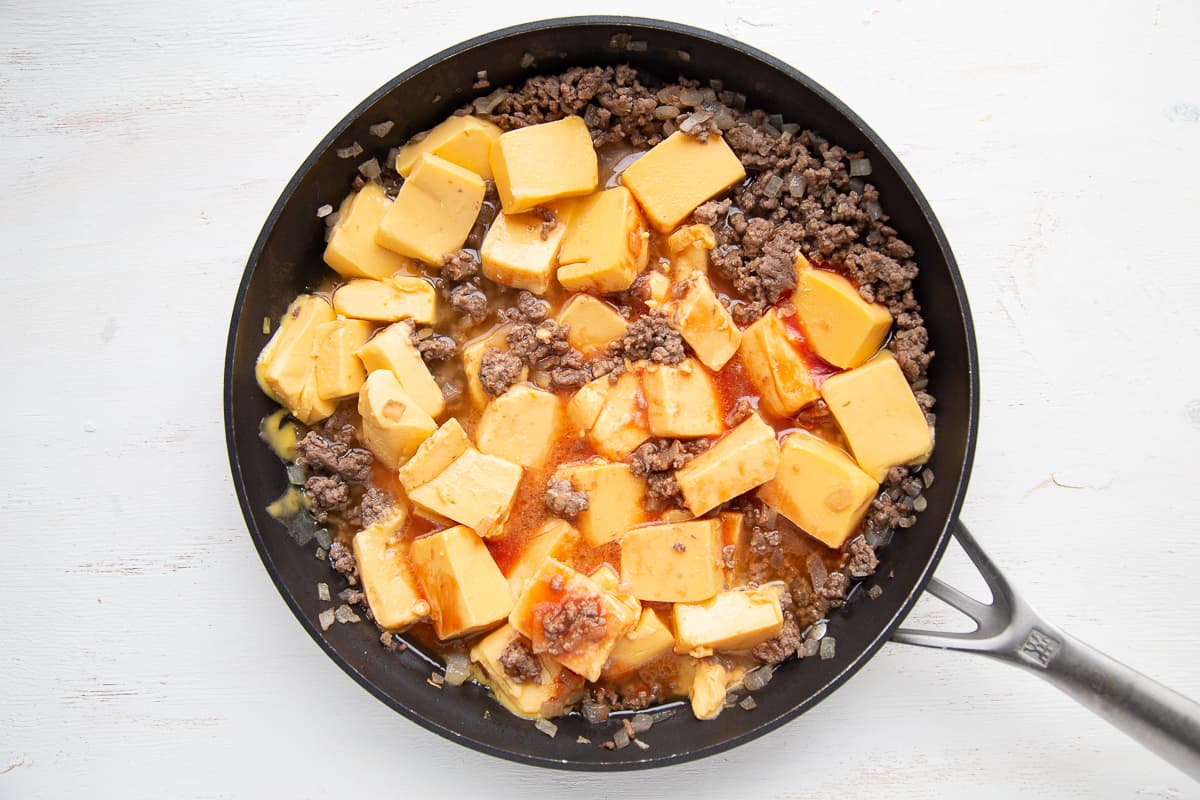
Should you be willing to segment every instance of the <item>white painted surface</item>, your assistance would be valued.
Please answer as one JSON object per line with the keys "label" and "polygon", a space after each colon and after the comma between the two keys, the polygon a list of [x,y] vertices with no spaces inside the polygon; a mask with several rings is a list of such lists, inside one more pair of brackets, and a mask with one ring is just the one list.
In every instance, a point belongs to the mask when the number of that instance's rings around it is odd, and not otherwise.
{"label": "white painted surface", "polygon": [[[889,646],[839,693],[785,729],[718,758],[647,774],[592,776],[533,770],[475,754],[426,733],[372,699],[323,656],[294,621],[268,580],[244,530],[227,473],[219,405],[225,325],[245,257],[272,202],[306,152],[346,110],[400,69],[465,37],[566,9],[494,3],[248,4],[214,0],[184,8],[149,2],[0,4],[0,179],[9,309],[0,319],[5,445],[0,589],[0,797],[302,797],[469,796],[694,797],[1198,797],[1200,788],[1036,679],[980,658]],[[982,430],[965,520],[1033,603],[1072,632],[1185,693],[1200,697],[1196,476],[1200,463],[1200,372],[1197,368],[1200,210],[1200,9],[1193,3],[974,3],[742,3],[580,4],[577,11],[648,12],[729,33],[792,62],[847,101],[892,145],[923,187],[953,243],[973,302],[983,368]],[[933,625],[947,619],[930,600],[913,618]],[[952,560],[942,572],[959,579],[967,572]]]}

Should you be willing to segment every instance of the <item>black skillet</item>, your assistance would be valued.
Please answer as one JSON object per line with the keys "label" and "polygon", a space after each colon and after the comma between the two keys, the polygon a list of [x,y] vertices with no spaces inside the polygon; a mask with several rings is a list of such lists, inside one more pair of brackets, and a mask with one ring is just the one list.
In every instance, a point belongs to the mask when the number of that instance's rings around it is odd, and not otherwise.
{"label": "black skillet", "polygon": [[[1064,689],[1195,777],[1200,777],[1200,706],[1100,654],[1037,617],[1014,593],[957,519],[970,472],[978,422],[978,365],[971,315],[954,257],[932,210],[898,159],[853,111],[812,80],[781,61],[727,37],[673,23],[617,17],[580,17],[523,24],[461,43],[403,72],[361,103],[320,142],[286,186],[254,246],[236,297],[228,342],[224,394],[227,440],[234,482],[250,534],[277,589],[310,635],[342,669],[378,698],[425,728],[479,751],[528,764],[584,770],[617,770],[667,765],[716,753],[764,734],[797,717],[847,681],[889,639],[935,647],[976,650],[1028,668]],[[937,442],[930,466],[937,479],[926,493],[928,509],[881,551],[878,573],[866,583],[883,587],[880,598],[868,601],[861,585],[828,628],[837,641],[836,658],[787,662],[757,698],[753,714],[731,709],[712,722],[696,722],[686,708],[645,735],[652,749],[607,750],[575,742],[579,734],[599,741],[612,733],[613,721],[599,733],[576,715],[560,719],[555,739],[507,713],[476,684],[434,690],[426,681],[432,665],[412,648],[400,656],[384,651],[371,624],[335,625],[323,633],[315,622],[321,609],[313,584],[331,577],[330,569],[292,541],[264,509],[287,486],[283,468],[257,435],[260,420],[275,409],[255,384],[253,364],[264,342],[263,317],[277,318],[295,295],[321,279],[324,225],[314,211],[343,197],[361,159],[339,159],[334,150],[356,141],[373,150],[395,145],[436,123],[477,94],[469,88],[484,69],[494,87],[517,83],[534,74],[559,72],[568,66],[624,63],[659,77],[719,78],[748,97],[748,107],[763,108],[817,131],[851,151],[864,150],[874,167],[871,178],[894,225],[916,251],[921,273],[916,288],[936,355],[929,376],[929,390],[938,398]],[[931,577],[951,534],[959,539],[993,589],[993,603],[982,605]],[[978,631],[962,635],[896,630],[928,584],[931,591],[977,621]],[[384,119],[397,123],[384,141],[370,135],[368,126]]]}

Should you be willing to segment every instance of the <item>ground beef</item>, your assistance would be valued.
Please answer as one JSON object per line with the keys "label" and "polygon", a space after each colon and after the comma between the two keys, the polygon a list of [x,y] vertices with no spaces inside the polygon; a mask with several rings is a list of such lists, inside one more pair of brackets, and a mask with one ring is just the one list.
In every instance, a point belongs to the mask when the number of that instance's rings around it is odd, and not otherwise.
{"label": "ground beef", "polygon": [[630,464],[632,473],[647,480],[647,498],[654,504],[682,505],[683,500],[674,472],[709,447],[707,440],[652,439],[639,446],[631,455]]}
{"label": "ground beef", "polygon": [[357,430],[353,424],[357,414],[355,401],[351,400],[341,403],[335,408],[334,413],[320,424],[319,429],[322,436],[331,441],[353,446],[357,443]]}
{"label": "ground beef", "polygon": [[[561,389],[577,388],[592,378],[581,352],[572,348],[567,336],[567,328],[550,319],[543,319],[535,325],[532,321],[515,321],[506,336],[508,348],[506,363],[527,366],[530,370],[532,380],[540,386]],[[511,319],[529,319],[530,314],[545,316],[544,304],[526,292],[528,296],[527,309],[523,310],[521,297]],[[499,352],[498,348],[490,348],[483,358],[487,362],[489,353]],[[492,357],[496,363],[502,363],[498,357]]]}
{"label": "ground beef", "polygon": [[874,573],[879,563],[874,550],[866,541],[864,537],[860,535],[852,540],[848,546],[849,562],[846,568],[847,574],[854,578],[864,578]]}
{"label": "ground beef", "polygon": [[589,686],[587,702],[612,711],[633,710],[640,710],[661,702],[665,699],[665,688],[657,681],[651,681],[647,684],[639,684],[634,687],[621,687],[619,692],[610,688],[594,685]]}
{"label": "ground beef", "polygon": [[520,379],[521,373],[524,365],[520,359],[510,353],[501,350],[497,348],[490,348],[483,353],[479,374],[480,383],[484,391],[491,396],[497,396],[504,393],[511,386]]}
{"label": "ground beef", "polygon": [[582,644],[602,640],[607,633],[607,619],[597,599],[593,598],[579,599],[570,597],[541,616],[541,623],[546,644],[546,652],[553,656],[561,655],[572,651]]}
{"label": "ground beef", "polygon": [[512,640],[501,653],[499,661],[506,675],[518,684],[530,683],[541,684],[542,665],[539,659],[533,652],[527,640],[523,637],[517,637]]}
{"label": "ground beef", "polygon": [[750,550],[756,555],[763,555],[778,549],[782,542],[782,533],[778,530],[754,526],[751,533]]}
{"label": "ground beef", "polygon": [[660,312],[652,312],[639,318],[629,325],[624,335],[610,346],[610,354],[632,361],[647,360],[658,363],[677,364],[685,358],[686,354],[684,343],[681,335],[666,315]]}
{"label": "ground beef", "polygon": [[552,478],[548,481],[544,501],[546,508],[555,515],[563,519],[574,520],[580,512],[587,509],[589,500],[586,491],[576,490],[570,482],[564,479]]}
{"label": "ground beef", "polygon": [[834,572],[829,574],[827,579],[818,591],[819,595],[830,602],[832,606],[840,606],[845,598],[850,586],[850,578],[842,572]]}
{"label": "ground beef", "polygon": [[387,519],[395,507],[393,501],[388,494],[375,487],[369,487],[360,499],[359,512],[361,524],[365,528]]}
{"label": "ground beef", "polygon": [[549,310],[548,302],[523,289],[518,295],[514,306],[500,310],[499,315],[502,322],[509,323],[539,323],[547,317]]}
{"label": "ground beef", "polygon": [[343,441],[329,439],[314,431],[309,431],[297,444],[297,455],[296,463],[311,470],[337,476],[348,482],[362,483],[369,479],[373,457],[368,450],[352,447]]}
{"label": "ground beef", "polygon": [[480,264],[476,251],[468,249],[461,249],[444,256],[441,275],[451,281],[463,281],[477,276],[480,271]]}
{"label": "ground beef", "polygon": [[352,550],[340,542],[335,541],[331,545],[328,552],[328,556],[333,569],[344,576],[350,586],[358,586],[358,572],[355,558]]}
{"label": "ground beef", "polygon": [[446,335],[435,333],[430,329],[426,328],[421,331],[414,331],[411,337],[412,342],[425,362],[429,363],[449,360],[458,353],[458,346],[454,339]]}
{"label": "ground beef", "polygon": [[462,314],[469,316],[473,322],[478,323],[487,318],[489,312],[488,307],[488,297],[473,281],[452,286],[448,291],[447,297],[452,308]]}
{"label": "ground beef", "polygon": [[536,206],[532,211],[542,217],[542,223],[540,231],[540,237],[543,241],[548,239],[549,235],[554,229],[558,223],[556,212],[552,209],[542,206]]}
{"label": "ground beef", "polygon": [[779,635],[754,647],[751,653],[755,658],[766,664],[779,664],[795,654],[803,641],[800,629],[794,618],[789,614],[785,619]]}
{"label": "ground beef", "polygon": [[738,399],[725,417],[725,422],[728,427],[734,427],[747,419],[755,413],[755,407],[751,400],[743,397]]}
{"label": "ground beef", "polygon": [[317,475],[308,478],[305,483],[305,490],[314,518],[320,523],[327,522],[331,514],[345,510],[351,501],[351,494],[349,485],[337,474],[331,476]]}
{"label": "ground beef", "polygon": [[380,641],[384,648],[390,652],[397,653],[407,650],[408,645],[397,636],[387,631],[383,631],[380,636]]}

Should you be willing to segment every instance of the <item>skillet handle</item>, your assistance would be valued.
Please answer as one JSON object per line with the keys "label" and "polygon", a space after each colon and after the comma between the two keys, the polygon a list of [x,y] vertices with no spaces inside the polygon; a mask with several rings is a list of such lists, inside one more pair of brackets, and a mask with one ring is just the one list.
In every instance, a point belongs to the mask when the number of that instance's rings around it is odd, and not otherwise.
{"label": "skillet handle", "polygon": [[984,579],[994,597],[991,603],[982,603],[934,577],[927,590],[974,621],[977,629],[968,633],[952,633],[900,628],[892,635],[895,641],[919,646],[977,652],[1020,667],[1043,678],[1193,778],[1200,781],[1200,704],[1166,687],[1075,638],[1043,619],[1016,592],[962,523],[955,520],[953,534]]}

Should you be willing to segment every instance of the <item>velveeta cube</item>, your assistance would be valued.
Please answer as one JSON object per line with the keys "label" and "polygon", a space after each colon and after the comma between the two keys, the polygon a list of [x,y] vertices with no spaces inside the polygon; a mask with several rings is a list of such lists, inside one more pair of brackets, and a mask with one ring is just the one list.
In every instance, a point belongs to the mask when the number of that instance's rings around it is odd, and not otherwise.
{"label": "velveeta cube", "polygon": [[731,430],[706,451],[697,456],[675,473],[687,507],[693,514],[700,515],[714,507],[758,486],[774,477],[779,463],[779,450],[774,429],[763,421],[756,413]]}
{"label": "velveeta cube", "polygon": [[702,658],[695,663],[692,684],[689,691],[689,698],[694,717],[699,720],[711,720],[716,718],[723,709],[730,681],[729,671],[716,658]]}
{"label": "velveeta cube", "polygon": [[737,576],[737,568],[749,546],[750,532],[744,524],[744,515],[740,512],[721,512],[718,516],[720,527],[722,551],[722,566],[725,582],[725,588],[730,589],[740,585]]}
{"label": "velveeta cube", "polygon": [[623,336],[628,327],[624,318],[608,304],[592,296],[584,294],[576,294],[564,304],[557,318],[558,324],[568,327],[568,341],[573,348],[585,354],[604,350],[611,342]]}
{"label": "velveeta cube", "polygon": [[411,557],[414,571],[430,605],[435,634],[442,640],[456,638],[494,627],[501,623],[513,608],[513,597],[508,585],[482,540],[470,529],[462,525],[440,531],[412,542]]}
{"label": "velveeta cube", "polygon": [[355,354],[355,350],[369,338],[374,330],[374,325],[367,321],[350,319],[339,319],[321,325],[317,328],[315,350],[315,383],[318,396],[323,400],[337,400],[357,393],[366,379],[367,371]]}
{"label": "velveeta cube", "polygon": [[729,312],[718,299],[707,277],[702,274],[693,274],[687,280],[683,294],[674,307],[672,317],[685,341],[692,347],[698,358],[705,366],[714,371],[722,369],[738,350],[742,340],[742,333],[734,322]]}
{"label": "velveeta cube", "polygon": [[392,202],[378,184],[369,183],[343,201],[339,211],[338,222],[333,226],[324,254],[325,263],[344,277],[383,279],[397,274],[417,274],[418,268],[411,259],[381,247],[375,241],[380,222],[392,206]]}
{"label": "velveeta cube", "polygon": [[708,373],[693,359],[688,358],[676,366],[657,364],[647,367],[643,374],[643,389],[647,405],[648,426],[652,435],[669,438],[691,438],[719,435],[725,428],[716,389]]}
{"label": "velveeta cube", "polygon": [[589,194],[595,190],[598,183],[598,161],[587,126],[579,116],[569,116],[561,120],[519,128],[503,133],[491,147],[490,162],[504,214],[523,213],[555,199]]}
{"label": "velveeta cube", "polygon": [[656,610],[652,608],[643,608],[638,621],[616,644],[601,676],[606,679],[620,678],[637,670],[654,660],[672,652],[674,645],[674,637],[670,629]]}
{"label": "velveeta cube", "polygon": [[389,370],[394,373],[405,391],[432,417],[437,418],[443,413],[445,406],[443,394],[410,337],[412,329],[408,323],[396,323],[380,331],[356,350],[356,355],[368,371]]}
{"label": "velveeta cube", "polygon": [[318,332],[321,326],[334,320],[334,312],[322,298],[312,295],[300,295],[292,303],[282,317],[279,327],[260,353],[256,365],[256,378],[261,390],[308,425],[332,414],[333,402],[320,402],[315,385],[315,350]]}
{"label": "velveeta cube", "polygon": [[622,184],[632,191],[656,230],[666,233],[674,229],[701,204],[743,179],[745,171],[739,160],[721,136],[711,136],[704,142],[677,131],[654,147],[625,170],[621,177]]}
{"label": "velveeta cube", "polygon": [[646,483],[644,479],[633,475],[628,464],[595,462],[560,467],[557,477],[568,480],[576,490],[585,491],[588,496],[588,508],[579,513],[576,524],[590,546],[599,546],[618,538],[628,530],[648,519],[645,507]]}
{"label": "velveeta cube", "polygon": [[355,279],[341,285],[334,291],[333,300],[334,310],[342,316],[380,322],[391,322],[408,319],[418,323],[430,324],[434,321],[436,306],[436,294],[431,284],[423,278],[403,276],[397,276],[385,280]]}
{"label": "velveeta cube", "polygon": [[739,353],[748,378],[759,392],[763,408],[776,416],[788,417],[807,404],[819,398],[820,394],[812,378],[809,365],[789,336],[785,326],[776,310],[772,310],[743,331]]}
{"label": "velveeta cube", "polygon": [[487,179],[492,177],[489,161],[492,144],[499,138],[502,132],[498,126],[473,116],[466,115],[450,117],[429,130],[422,139],[402,146],[396,156],[395,169],[401,176],[408,177],[422,154],[428,153],[444,159]]}
{"label": "velveeta cube", "polygon": [[380,223],[376,238],[377,243],[390,250],[436,267],[442,266],[446,254],[460,249],[466,240],[480,212],[485,193],[485,182],[475,173],[428,152],[419,156],[391,207]]}
{"label": "velveeta cube", "polygon": [[566,561],[579,541],[579,532],[566,521],[551,517],[530,538],[524,545],[517,560],[510,566],[506,577],[515,596],[520,596],[527,582],[548,558],[554,558]]}
{"label": "velveeta cube", "polygon": [[369,374],[359,394],[358,409],[362,417],[363,443],[382,463],[394,469],[404,463],[437,428],[436,423],[402,387],[392,371],[379,370]]}
{"label": "velveeta cube", "polygon": [[808,343],[816,354],[829,363],[843,369],[856,367],[864,363],[881,347],[891,327],[892,318],[886,306],[865,301],[854,286],[844,277],[835,273],[810,268],[802,255],[797,260],[798,285],[792,297],[792,302]]}
{"label": "velveeta cube", "polygon": [[568,416],[576,427],[585,431],[597,453],[606,458],[617,460],[625,458],[650,436],[646,415],[645,402],[637,375],[631,372],[624,372],[613,385],[605,375],[581,387],[568,405]]}
{"label": "velveeta cube", "polygon": [[485,539],[501,535],[515,496],[522,474],[522,467],[499,457],[481,453],[473,448],[468,448],[434,479],[410,491],[410,499],[422,508],[467,526]]}
{"label": "velveeta cube", "polygon": [[629,191],[623,187],[618,186],[575,201],[570,222],[559,253],[558,282],[569,291],[589,291],[599,293],[619,292],[629,288],[638,274],[646,265],[648,257],[648,234],[642,214]]}
{"label": "velveeta cube", "polygon": [[559,249],[567,232],[567,225],[561,220],[543,236],[544,222],[542,215],[534,212],[518,214],[498,214],[488,230],[480,250],[483,275],[498,283],[542,295],[548,291],[554,276]]}
{"label": "velveeta cube", "polygon": [[876,358],[859,367],[830,377],[823,384],[821,393],[844,435],[859,466],[876,481],[882,481],[889,468],[903,464],[922,463],[927,460],[933,445],[931,430],[899,365],[889,353]]}
{"label": "velveeta cube", "polygon": [[[467,382],[468,394],[475,405],[481,408],[489,401],[490,397],[483,388],[479,375],[484,354],[490,348],[496,348],[505,351],[509,349],[505,338],[513,326],[505,324],[489,333],[471,340],[462,348],[462,359]],[[528,376],[528,368],[523,368],[518,380],[524,381]]]}
{"label": "velveeta cube", "polygon": [[613,600],[624,605],[629,609],[631,618],[636,619],[640,618],[642,606],[639,600],[626,590],[617,571],[609,563],[604,563],[592,571],[588,576],[593,582],[603,590],[609,593]]}
{"label": "velveeta cube", "polygon": [[419,593],[415,579],[408,566],[408,548],[406,543],[393,538],[397,530],[402,527],[407,514],[394,516],[386,522],[371,526],[354,535],[353,546],[359,577],[370,608],[377,624],[388,631],[402,631],[430,613],[430,605]]}
{"label": "velveeta cube", "polygon": [[629,530],[621,539],[621,577],[633,595],[641,601],[671,602],[696,602],[714,596],[723,586],[719,523],[716,519],[686,522],[648,525]]}
{"label": "velveeta cube", "polygon": [[560,562],[550,558],[528,582],[508,617],[512,627],[529,638],[535,653],[546,653],[567,668],[591,681],[597,680],[616,643],[637,621],[637,616],[623,603],[617,601],[588,577]]}
{"label": "velveeta cube", "polygon": [[541,467],[547,460],[557,441],[564,422],[563,402],[555,394],[523,384],[516,384],[488,404],[480,418],[476,433],[477,446],[480,451],[498,456],[526,468]]}
{"label": "velveeta cube", "polygon": [[526,718],[541,718],[549,716],[544,710],[568,706],[580,700],[584,682],[583,678],[565,669],[555,660],[545,655],[537,656],[541,667],[540,675],[535,680],[518,683],[505,671],[500,658],[511,643],[523,638],[511,625],[505,624],[482,639],[471,648],[470,658],[482,668],[498,701],[513,713]]}
{"label": "velveeta cube", "polygon": [[406,492],[410,493],[417,488],[435,479],[471,446],[470,440],[457,419],[452,417],[421,443],[412,456],[398,471],[398,477]]}
{"label": "velveeta cube", "polygon": [[710,226],[703,224],[696,224],[682,227],[673,232],[668,239],[668,249],[671,255],[671,268],[672,276],[676,281],[685,280],[695,273],[706,274],[709,261],[709,251],[716,247],[716,237]]}
{"label": "velveeta cube", "polygon": [[758,489],[758,496],[766,503],[808,533],[831,547],[841,547],[857,529],[878,489],[878,483],[837,447],[809,433],[798,430],[788,435],[782,444],[780,465],[775,478]]}
{"label": "velveeta cube", "polygon": [[780,602],[780,584],[765,584],[757,588],[722,592],[701,603],[678,603],[673,607],[676,641],[674,652],[702,657],[719,650],[733,651],[748,650],[778,635],[782,629],[783,617]]}

